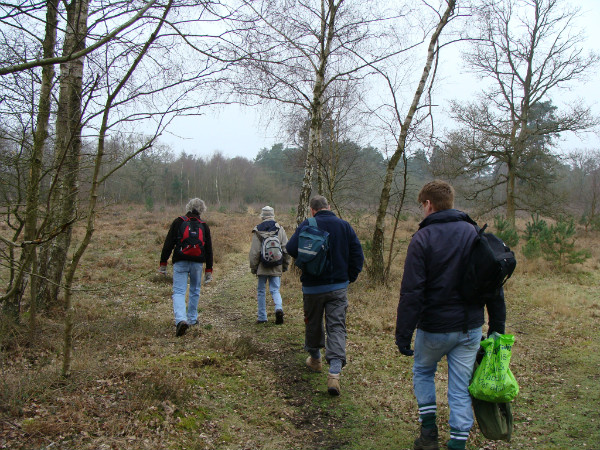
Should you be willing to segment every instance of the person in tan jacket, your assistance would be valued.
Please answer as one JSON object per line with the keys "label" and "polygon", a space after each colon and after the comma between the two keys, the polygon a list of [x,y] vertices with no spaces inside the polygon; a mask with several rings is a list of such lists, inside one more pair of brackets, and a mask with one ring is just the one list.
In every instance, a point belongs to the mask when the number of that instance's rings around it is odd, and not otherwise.
{"label": "person in tan jacket", "polygon": [[252,241],[249,256],[250,270],[258,276],[257,289],[257,324],[267,323],[266,298],[266,291],[267,281],[275,307],[275,324],[282,324],[284,316],[280,291],[280,285],[282,273],[288,270],[290,258],[285,249],[287,238],[284,228],[275,221],[274,209],[266,205],[261,211],[260,215],[262,222],[252,229]]}

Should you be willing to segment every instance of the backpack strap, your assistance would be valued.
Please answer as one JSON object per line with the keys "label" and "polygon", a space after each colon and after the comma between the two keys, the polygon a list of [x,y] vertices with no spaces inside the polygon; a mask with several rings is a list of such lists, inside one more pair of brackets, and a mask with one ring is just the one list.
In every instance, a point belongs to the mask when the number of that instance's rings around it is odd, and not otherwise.
{"label": "backpack strap", "polygon": [[[476,222],[475,222],[467,216],[470,219],[466,221],[470,223],[474,226],[477,235],[473,242],[472,246],[469,252],[469,257],[475,246],[477,242],[481,237],[488,226],[486,222],[483,227],[479,227]],[[468,306],[466,301],[463,297],[464,318],[463,327],[463,333],[467,333],[468,329],[469,314],[468,313]],[[468,265],[468,259],[467,262]]]}
{"label": "backpack strap", "polygon": [[206,223],[199,218],[194,216],[190,217],[189,217],[185,215],[183,216],[178,216],[185,222],[187,222],[192,220],[197,221],[200,223]]}
{"label": "backpack strap", "polygon": [[313,217],[309,217],[308,220],[308,225],[314,227],[319,228],[316,219]]}

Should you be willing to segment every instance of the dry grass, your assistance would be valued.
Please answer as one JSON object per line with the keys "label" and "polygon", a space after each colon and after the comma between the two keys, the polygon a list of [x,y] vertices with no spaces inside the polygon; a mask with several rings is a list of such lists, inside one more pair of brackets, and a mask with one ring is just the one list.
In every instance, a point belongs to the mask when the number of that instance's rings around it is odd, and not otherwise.
{"label": "dry grass", "polygon": [[[293,270],[283,275],[282,288],[286,318],[284,326],[274,326],[272,306],[267,326],[256,326],[255,278],[249,273],[247,259],[252,228],[258,221],[255,210],[244,213],[209,212],[205,217],[211,228],[215,249],[214,284],[203,287],[200,304],[200,324],[182,338],[174,338],[169,280],[156,275],[161,245],[172,219],[181,212],[173,208],[151,213],[137,207],[112,207],[101,212],[93,242],[82,263],[77,281],[74,371],[69,379],[60,378],[62,327],[60,312],[42,316],[34,338],[24,329],[3,328],[0,361],[0,448],[125,449],[187,448],[192,449],[366,449],[411,448],[418,425],[412,388],[411,359],[399,356],[393,342],[396,308],[406,244],[418,225],[415,218],[401,223],[397,244],[399,250],[388,287],[372,286],[364,274],[351,286],[348,319],[348,361],[342,380],[342,397],[330,398],[325,392],[325,375],[309,373],[304,367],[302,303],[298,275]],[[515,430],[512,444],[488,442],[473,431],[468,449],[546,449],[597,448],[600,401],[598,377],[600,362],[597,324],[600,313],[600,236],[582,233],[577,241],[591,249],[594,258],[561,274],[548,261],[526,261],[517,250],[519,265],[506,288],[508,312],[507,331],[517,335],[512,367],[522,389],[514,405]],[[442,434],[447,436],[446,367],[441,363],[438,378],[438,395]],[[360,239],[370,240],[374,220],[368,216],[355,224]],[[292,214],[277,214],[289,234],[293,233]]]}

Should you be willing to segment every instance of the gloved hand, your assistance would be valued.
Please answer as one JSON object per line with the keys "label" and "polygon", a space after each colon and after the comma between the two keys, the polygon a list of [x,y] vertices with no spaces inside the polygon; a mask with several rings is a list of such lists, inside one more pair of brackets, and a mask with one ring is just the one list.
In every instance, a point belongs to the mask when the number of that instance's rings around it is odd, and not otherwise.
{"label": "gloved hand", "polygon": [[212,272],[206,272],[205,275],[204,279],[204,283],[208,283],[212,282],[213,279]]}
{"label": "gloved hand", "polygon": [[167,274],[167,266],[165,265],[160,265],[158,270],[159,274],[166,276]]}
{"label": "gloved hand", "polygon": [[493,332],[497,332],[499,334],[504,334],[504,330],[499,327],[497,328],[493,327],[489,327],[487,333],[487,335],[488,339]]}
{"label": "gloved hand", "polygon": [[398,346],[400,353],[406,356],[410,356],[409,357],[414,355],[414,350],[411,349],[410,346]]}

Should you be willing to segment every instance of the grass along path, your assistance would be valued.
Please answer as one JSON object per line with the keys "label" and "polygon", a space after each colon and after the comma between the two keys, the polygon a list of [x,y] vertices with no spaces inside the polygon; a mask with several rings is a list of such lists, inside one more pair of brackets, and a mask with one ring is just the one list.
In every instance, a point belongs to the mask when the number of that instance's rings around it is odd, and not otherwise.
{"label": "grass along path", "polygon": [[[256,325],[255,277],[247,269],[247,247],[233,248],[220,254],[215,269],[215,281],[203,287],[200,304],[199,325],[191,328],[184,337],[175,338],[170,297],[171,281],[155,275],[139,275],[144,259],[152,254],[156,259],[156,248],[135,249],[136,236],[125,235],[130,228],[123,226],[100,231],[96,237],[103,244],[89,252],[81,273],[81,288],[97,290],[81,290],[76,306],[75,349],[73,375],[64,381],[59,376],[61,345],[60,318],[42,317],[40,338],[33,346],[13,349],[23,360],[11,361],[2,354],[3,398],[11,403],[2,406],[0,420],[0,448],[23,449],[57,448],[70,449],[283,449],[339,448],[340,444],[332,430],[341,427],[336,402],[325,393],[325,374],[311,374],[303,365],[303,326],[301,308],[286,299],[286,318],[284,326],[275,326],[270,307],[270,324]],[[21,370],[29,359],[31,379],[23,378]],[[316,397],[333,404],[327,405],[313,401]],[[159,242],[162,232],[156,232],[155,240]],[[15,395],[15,388],[20,389],[23,395]],[[215,230],[219,235],[219,224],[214,223]]]}
{"label": "grass along path", "polygon": [[[215,280],[201,291],[199,324],[181,338],[174,337],[170,280],[155,275],[161,245],[171,220],[180,212],[175,210],[152,214],[136,208],[109,208],[101,214],[93,244],[86,254],[77,278],[74,374],[66,380],[59,377],[62,348],[62,312],[41,315],[35,339],[30,340],[21,328],[0,336],[0,448],[21,449],[302,449],[332,449],[355,450],[410,449],[418,429],[416,405],[412,392],[411,359],[399,356],[392,341],[402,262],[395,264],[390,287],[372,287],[364,274],[349,289],[347,365],[342,374],[342,396],[333,399],[326,392],[326,374],[313,374],[304,367],[302,297],[297,273],[285,273],[281,284],[286,316],[284,326],[275,326],[271,299],[268,325],[256,325],[255,277],[250,274],[246,259],[256,215],[212,213],[208,218],[215,243]],[[517,337],[511,367],[522,389],[514,404],[515,426],[512,443],[486,441],[474,427],[467,448],[471,450],[545,449],[600,449],[600,344],[596,327],[599,316],[600,248],[597,238],[586,242],[597,258],[584,267],[562,275],[520,258],[516,273],[507,286],[508,330]],[[442,443],[447,437],[446,366],[442,361],[438,376],[438,408]],[[370,238],[370,225],[361,223],[356,229],[362,241]],[[417,225],[407,221],[402,231],[407,239]],[[280,221],[291,234],[293,218],[281,217]]]}

